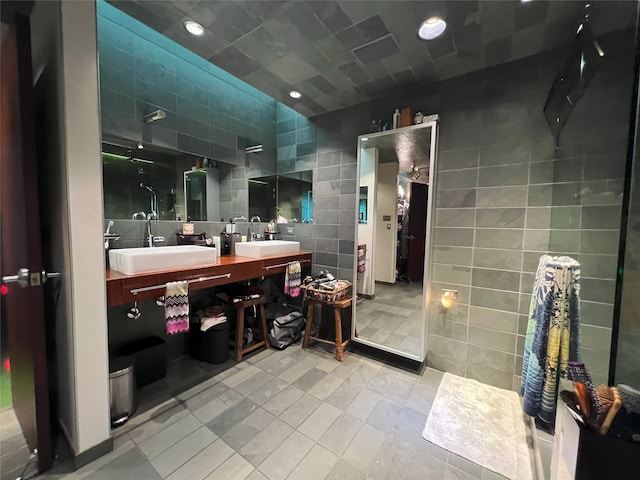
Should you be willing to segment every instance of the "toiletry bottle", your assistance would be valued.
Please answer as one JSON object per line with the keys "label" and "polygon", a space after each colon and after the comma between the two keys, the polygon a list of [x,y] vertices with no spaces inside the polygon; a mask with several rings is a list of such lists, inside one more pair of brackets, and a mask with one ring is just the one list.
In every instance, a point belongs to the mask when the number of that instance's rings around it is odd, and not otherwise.
{"label": "toiletry bottle", "polygon": [[227,234],[231,234],[232,232],[232,220],[229,220],[229,222],[227,222],[225,231],[226,231]]}
{"label": "toiletry bottle", "polygon": [[395,109],[393,116],[392,128],[395,129],[399,127],[400,113],[399,109]]}

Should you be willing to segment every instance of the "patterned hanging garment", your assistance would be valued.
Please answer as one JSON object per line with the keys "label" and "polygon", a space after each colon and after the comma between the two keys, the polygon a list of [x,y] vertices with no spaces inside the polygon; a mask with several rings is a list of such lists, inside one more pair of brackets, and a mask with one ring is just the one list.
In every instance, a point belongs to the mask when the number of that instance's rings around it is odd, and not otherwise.
{"label": "patterned hanging garment", "polygon": [[166,330],[167,334],[171,335],[182,332],[187,332],[189,329],[189,308],[188,285],[188,281],[180,281],[176,282],[169,282],[166,284],[165,301],[165,312]]}
{"label": "patterned hanging garment", "polygon": [[578,262],[568,257],[553,257],[544,254],[540,259],[536,275],[530,307],[524,350],[521,389],[523,397],[523,410],[527,415],[537,416],[548,423],[554,420],[558,373],[562,376],[566,375],[567,364],[569,360],[579,360],[579,296],[579,280],[580,272]]}
{"label": "patterned hanging garment", "polygon": [[295,261],[288,264],[286,269],[285,276],[285,280],[284,293],[292,297],[296,297],[300,294],[301,276],[301,266],[299,261]]}

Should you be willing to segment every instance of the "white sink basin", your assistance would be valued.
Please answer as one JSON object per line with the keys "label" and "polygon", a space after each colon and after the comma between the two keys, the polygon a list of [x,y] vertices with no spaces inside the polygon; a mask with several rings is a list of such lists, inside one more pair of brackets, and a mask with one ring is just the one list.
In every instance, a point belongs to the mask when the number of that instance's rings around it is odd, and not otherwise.
{"label": "white sink basin", "polygon": [[274,255],[282,255],[300,252],[300,243],[295,241],[273,240],[268,240],[264,241],[252,242],[235,243],[235,255],[256,258],[261,258]]}
{"label": "white sink basin", "polygon": [[214,247],[194,246],[172,246],[148,248],[135,248],[115,249],[109,250],[109,258],[110,268],[126,274],[138,274],[158,270],[162,270],[208,264],[216,262],[216,253]]}

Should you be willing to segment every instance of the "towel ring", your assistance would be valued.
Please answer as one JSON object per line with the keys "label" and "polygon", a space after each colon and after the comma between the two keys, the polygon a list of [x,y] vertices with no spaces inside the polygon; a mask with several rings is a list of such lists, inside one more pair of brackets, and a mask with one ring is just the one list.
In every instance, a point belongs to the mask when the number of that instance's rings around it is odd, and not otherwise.
{"label": "towel ring", "polygon": [[137,305],[137,301],[134,301],[134,306],[127,311],[126,316],[130,319],[139,319],[141,315],[141,311],[139,310]]}
{"label": "towel ring", "polygon": [[156,305],[160,307],[164,306],[165,304],[165,296],[160,296],[155,299],[155,301]]}

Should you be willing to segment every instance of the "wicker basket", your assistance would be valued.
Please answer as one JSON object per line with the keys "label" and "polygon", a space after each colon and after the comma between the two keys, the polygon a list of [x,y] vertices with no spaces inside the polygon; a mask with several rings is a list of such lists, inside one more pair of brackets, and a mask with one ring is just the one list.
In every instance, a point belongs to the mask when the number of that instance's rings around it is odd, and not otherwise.
{"label": "wicker basket", "polygon": [[319,287],[304,286],[305,296],[310,299],[327,303],[332,303],[347,297],[350,292],[352,284],[347,281],[339,281],[341,285],[336,290],[329,290]]}

